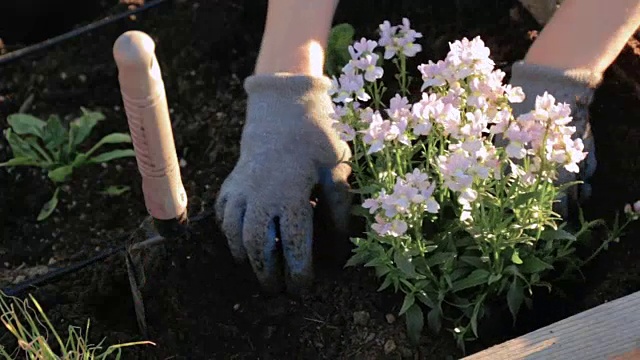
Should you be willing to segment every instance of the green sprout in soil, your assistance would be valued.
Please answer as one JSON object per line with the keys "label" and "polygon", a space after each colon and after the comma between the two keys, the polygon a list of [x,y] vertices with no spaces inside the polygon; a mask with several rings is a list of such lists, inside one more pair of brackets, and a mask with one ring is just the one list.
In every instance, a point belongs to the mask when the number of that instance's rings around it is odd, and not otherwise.
{"label": "green sprout in soil", "polygon": [[[91,344],[88,338],[89,320],[84,330],[78,327],[69,326],[67,338],[63,338],[55,329],[38,302],[30,294],[30,305],[28,300],[23,301],[17,298],[9,297],[0,291],[0,309],[1,315],[0,320],[6,329],[16,338],[18,347],[15,352],[24,352],[26,359],[35,360],[100,360],[112,358],[121,359],[123,348],[140,345],[156,345],[148,341],[131,342],[103,347],[104,339],[96,345]],[[0,345],[0,357],[9,360],[17,359]],[[50,343],[51,337],[56,342]]]}
{"label": "green sprout in soil", "polygon": [[74,170],[80,167],[93,164],[98,164],[121,158],[136,156],[133,149],[117,149],[97,154],[96,153],[103,145],[108,144],[131,143],[131,137],[125,133],[112,133],[104,137],[86,152],[79,151],[78,147],[87,139],[98,122],[104,120],[105,116],[101,113],[81,108],[82,115],[69,123],[68,128],[64,126],[60,118],[56,115],[50,115],[47,121],[42,120],[32,115],[24,113],[16,113],[9,116],[7,120],[11,128],[4,129],[4,135],[12,150],[14,157],[3,163],[0,163],[0,167],[31,166],[39,167],[47,171],[48,177],[56,186],[53,196],[42,208],[37,218],[38,222],[50,217],[58,203],[59,185],[70,180]]}

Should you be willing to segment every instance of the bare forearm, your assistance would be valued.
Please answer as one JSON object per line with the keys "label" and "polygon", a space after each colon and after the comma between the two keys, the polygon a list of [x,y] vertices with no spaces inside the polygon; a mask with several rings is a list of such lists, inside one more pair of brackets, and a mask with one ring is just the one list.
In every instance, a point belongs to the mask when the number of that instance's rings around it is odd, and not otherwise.
{"label": "bare forearm", "polygon": [[269,0],[267,18],[260,51],[255,70],[256,74],[262,74],[282,72],[319,76],[323,75],[324,53],[334,14],[339,0]]}
{"label": "bare forearm", "polygon": [[596,73],[603,73],[611,64],[623,49],[626,43],[640,25],[640,0],[565,0],[545,27],[531,47],[524,60],[530,63],[549,66],[561,69],[583,69],[592,71]]}

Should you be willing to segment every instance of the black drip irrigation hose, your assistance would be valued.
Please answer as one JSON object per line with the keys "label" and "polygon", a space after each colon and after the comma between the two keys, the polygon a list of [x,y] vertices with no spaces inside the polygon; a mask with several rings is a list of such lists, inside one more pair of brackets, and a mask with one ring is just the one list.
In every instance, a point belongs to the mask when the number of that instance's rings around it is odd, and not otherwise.
{"label": "black drip irrigation hose", "polygon": [[17,50],[8,53],[0,56],[0,65],[3,65],[39,51],[43,50],[62,42],[84,34],[91,31],[110,24],[160,5],[169,0],[153,0],[146,3],[142,6],[113,16],[108,16],[100,20],[79,28],[72,30],[68,32],[36,44]]}
{"label": "black drip irrigation hose", "polygon": [[[63,268],[56,269],[41,276],[27,280],[13,287],[8,287],[1,290],[6,296],[16,296],[30,289],[49,284],[61,279],[64,276],[73,273],[104,260],[112,256],[125,251],[128,247],[124,244],[104,251],[90,258]],[[195,216],[189,220],[190,224],[188,230],[190,230],[190,226],[206,219],[210,218],[213,214],[213,210],[207,210]],[[162,237],[156,236],[145,241],[159,243]],[[118,237],[117,241],[123,241],[132,234],[125,234]]]}

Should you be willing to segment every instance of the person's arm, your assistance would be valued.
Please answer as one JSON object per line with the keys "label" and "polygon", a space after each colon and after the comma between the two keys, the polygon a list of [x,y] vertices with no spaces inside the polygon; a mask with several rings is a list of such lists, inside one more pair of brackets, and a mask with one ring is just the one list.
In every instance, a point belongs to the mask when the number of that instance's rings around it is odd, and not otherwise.
{"label": "person's arm", "polygon": [[331,26],[338,0],[269,0],[267,18],[260,51],[255,70],[256,74],[265,74],[283,72],[316,76],[323,76],[324,55]]}
{"label": "person's arm", "polygon": [[533,43],[523,61],[528,63],[548,66],[560,69],[583,69],[602,74],[613,62],[620,53],[629,39],[640,26],[640,0],[565,0]]}

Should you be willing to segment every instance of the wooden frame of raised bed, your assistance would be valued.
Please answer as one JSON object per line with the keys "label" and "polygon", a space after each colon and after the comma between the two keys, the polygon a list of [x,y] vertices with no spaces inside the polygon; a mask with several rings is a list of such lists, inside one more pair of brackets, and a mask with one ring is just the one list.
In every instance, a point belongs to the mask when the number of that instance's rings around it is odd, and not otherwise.
{"label": "wooden frame of raised bed", "polygon": [[514,360],[518,359],[535,360],[568,360],[572,359],[581,360],[623,360],[640,359],[640,291],[634,293],[603,304],[519,337],[463,358],[463,360]]}

